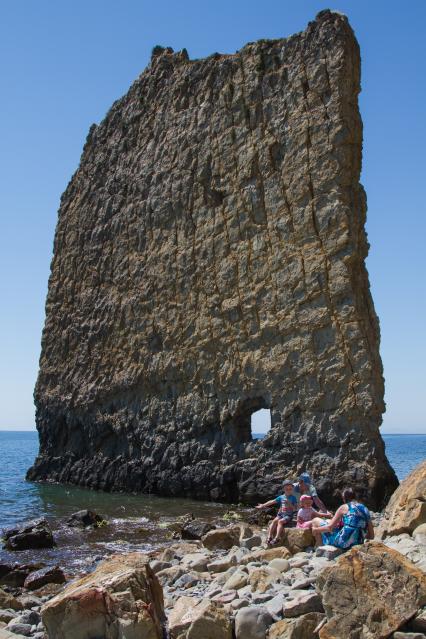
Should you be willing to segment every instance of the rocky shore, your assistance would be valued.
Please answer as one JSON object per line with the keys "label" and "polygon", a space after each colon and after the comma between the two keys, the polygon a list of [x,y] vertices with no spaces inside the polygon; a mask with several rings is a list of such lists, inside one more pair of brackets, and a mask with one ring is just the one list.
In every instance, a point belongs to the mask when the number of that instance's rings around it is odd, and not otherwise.
{"label": "rocky shore", "polygon": [[421,639],[426,635],[426,463],[424,461],[397,489],[383,514],[375,516],[376,539],[345,553],[331,546],[315,548],[310,530],[286,529],[281,545],[270,548],[266,547],[266,526],[239,522],[215,528],[210,522],[193,521],[176,528],[181,539],[153,552],[116,555],[102,562],[89,574],[64,584],[66,576],[57,568],[35,570],[33,566],[0,566],[0,638],[33,637],[37,639],[163,639],[308,639],[312,637],[344,639],[383,638],[391,636],[395,639]]}

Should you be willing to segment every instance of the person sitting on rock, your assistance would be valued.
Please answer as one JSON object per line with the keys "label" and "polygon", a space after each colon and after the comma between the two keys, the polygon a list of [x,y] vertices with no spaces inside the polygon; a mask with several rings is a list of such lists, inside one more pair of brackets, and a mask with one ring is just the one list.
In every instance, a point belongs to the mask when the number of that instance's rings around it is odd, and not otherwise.
{"label": "person sitting on rock", "polygon": [[312,531],[316,540],[316,545],[331,545],[345,550],[350,548],[355,545],[363,544],[366,539],[374,539],[374,529],[371,520],[370,512],[367,507],[358,501],[352,488],[346,488],[342,493],[343,505],[339,507],[329,523],[320,518],[315,518],[312,523]]}
{"label": "person sitting on rock", "polygon": [[328,512],[324,504],[320,499],[315,488],[311,482],[310,474],[304,472],[298,477],[298,482],[293,484],[294,493],[297,499],[299,508],[300,508],[300,499],[302,495],[310,495],[312,498],[315,505],[322,512]]}
{"label": "person sitting on rock", "polygon": [[312,526],[312,521],[317,517],[322,517],[331,518],[333,515],[329,512],[320,512],[315,510],[312,506],[313,502],[313,498],[309,495],[303,494],[300,498],[300,504],[301,508],[298,510],[297,517],[297,523],[296,528],[302,529],[311,528]]}
{"label": "person sitting on rock", "polygon": [[291,525],[293,521],[294,514],[297,509],[297,500],[293,493],[293,483],[289,480],[285,480],[283,483],[283,487],[284,493],[276,498],[262,504],[258,504],[255,508],[259,509],[268,508],[278,503],[280,507],[276,517],[269,526],[267,544],[272,545],[278,543],[281,537],[284,527]]}

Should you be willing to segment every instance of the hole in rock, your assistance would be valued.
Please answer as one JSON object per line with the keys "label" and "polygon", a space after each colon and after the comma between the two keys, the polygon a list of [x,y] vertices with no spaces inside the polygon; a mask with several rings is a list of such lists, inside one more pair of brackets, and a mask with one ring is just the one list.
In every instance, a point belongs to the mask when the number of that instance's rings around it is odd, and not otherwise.
{"label": "hole in rock", "polygon": [[266,434],[270,431],[271,427],[271,410],[262,408],[252,413],[251,418],[251,426],[252,440],[260,439],[264,438]]}

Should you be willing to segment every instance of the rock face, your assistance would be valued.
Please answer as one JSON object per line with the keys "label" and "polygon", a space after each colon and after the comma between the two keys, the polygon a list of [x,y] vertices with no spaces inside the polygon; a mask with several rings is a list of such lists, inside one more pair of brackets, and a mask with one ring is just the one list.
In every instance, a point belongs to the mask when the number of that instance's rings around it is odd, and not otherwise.
{"label": "rock face", "polygon": [[[323,496],[348,483],[357,486],[370,506],[379,507],[398,484],[386,458],[378,429],[384,407],[378,321],[373,307],[364,260],[369,249],[365,234],[366,198],[359,181],[363,130],[356,99],[360,89],[360,50],[345,16],[323,10],[304,32],[286,39],[250,43],[234,55],[215,54],[204,60],[189,60],[186,53],[156,47],[150,64],[122,99],[116,102],[100,125],[91,127],[79,166],[61,200],[48,295],[39,374],[35,394],[41,451],[27,477],[69,482],[99,489],[143,491],[215,500],[255,502],[278,491],[283,474],[310,470]],[[259,408],[270,408],[272,428],[263,441],[252,441],[250,415]]]}
{"label": "rock face", "polygon": [[64,591],[52,599],[42,607],[41,614],[49,639],[87,639],[91,637],[101,637],[105,639],[115,639],[131,637],[146,637],[150,639],[159,639],[163,636],[162,627],[164,613],[162,589],[147,560],[142,554],[130,553],[126,555],[118,555],[104,562],[91,574],[70,584]]}
{"label": "rock face", "polygon": [[53,535],[48,523],[45,519],[37,519],[37,520],[26,522],[20,525],[3,530],[4,548],[15,551],[28,549],[47,548],[51,548],[55,546]]}
{"label": "rock face", "polygon": [[[385,510],[382,522],[378,531],[378,537],[385,538],[391,535],[398,535],[402,533],[413,533],[417,527],[420,535],[420,530],[419,526],[426,523],[426,459],[415,468],[401,484],[392,496]],[[426,526],[423,533],[426,534]]]}
{"label": "rock face", "polygon": [[426,574],[417,568],[401,554],[377,542],[370,542],[362,546],[358,546],[339,558],[335,564],[324,569],[317,578],[317,589],[321,595],[328,622],[319,632],[320,639],[357,639],[361,637],[372,639],[380,639],[388,636],[415,615],[419,608],[426,604]]}

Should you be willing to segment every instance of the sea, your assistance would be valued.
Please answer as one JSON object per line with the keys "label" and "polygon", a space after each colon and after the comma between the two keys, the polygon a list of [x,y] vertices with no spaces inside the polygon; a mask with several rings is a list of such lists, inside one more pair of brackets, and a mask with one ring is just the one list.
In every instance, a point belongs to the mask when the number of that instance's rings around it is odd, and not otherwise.
{"label": "sea", "polygon": [[[33,462],[38,450],[38,434],[34,431],[0,431],[0,530],[34,518],[45,517],[51,526],[58,546],[54,549],[11,552],[0,549],[0,562],[17,562],[24,563],[41,561],[49,565],[59,564],[67,569],[70,574],[82,574],[95,565],[98,560],[111,553],[127,551],[145,551],[152,550],[171,540],[178,520],[185,517],[201,518],[206,520],[232,517],[232,506],[185,499],[170,499],[147,495],[137,495],[101,492],[65,485],[31,483],[25,480],[25,473]],[[401,482],[416,465],[426,458],[426,434],[394,434],[383,435],[387,456]],[[72,513],[84,509],[91,509],[102,515],[108,523],[95,530],[80,530],[66,526],[65,521]],[[255,439],[263,437],[254,434]]]}

